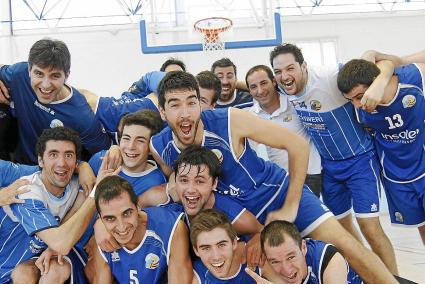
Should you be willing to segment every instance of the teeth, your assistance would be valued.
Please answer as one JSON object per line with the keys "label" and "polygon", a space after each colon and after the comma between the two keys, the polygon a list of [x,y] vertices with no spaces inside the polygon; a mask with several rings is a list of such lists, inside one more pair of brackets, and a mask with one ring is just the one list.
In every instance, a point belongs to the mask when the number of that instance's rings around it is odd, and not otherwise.
{"label": "teeth", "polygon": [[138,156],[137,154],[130,154],[126,153],[126,157],[127,156],[131,158],[134,158]]}
{"label": "teeth", "polygon": [[223,266],[224,265],[224,261],[219,263],[213,264],[214,263],[211,264],[212,266],[217,268]]}

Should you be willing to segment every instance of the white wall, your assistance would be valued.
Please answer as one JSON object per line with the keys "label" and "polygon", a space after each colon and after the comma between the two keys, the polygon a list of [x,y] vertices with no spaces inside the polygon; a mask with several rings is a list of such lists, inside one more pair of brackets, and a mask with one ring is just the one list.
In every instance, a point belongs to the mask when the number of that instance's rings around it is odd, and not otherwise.
{"label": "white wall", "polygon": [[[126,29],[95,30],[91,29],[66,30],[27,34],[0,37],[0,63],[8,64],[26,59],[30,47],[37,40],[46,36],[63,40],[67,43],[72,55],[72,63],[70,81],[74,86],[87,88],[103,96],[117,96],[142,74],[151,70],[157,70],[168,56],[176,56],[183,60],[191,71],[195,73],[202,70],[208,69],[212,61],[225,54],[207,54],[200,52],[165,54],[142,54],[140,48],[139,26],[135,25]],[[425,48],[425,38],[423,30],[425,26],[425,11],[417,12],[399,12],[384,14],[378,14],[310,16],[286,18],[282,18],[282,25],[284,40],[289,42],[319,39],[336,39],[338,59],[342,62],[358,56],[364,51],[371,48],[390,53],[405,55]],[[243,79],[246,71],[252,66],[258,64],[269,64],[268,55],[272,47],[262,48],[229,50],[224,53],[233,60],[238,67],[239,78]],[[253,30],[240,31],[252,33],[254,38],[257,31]],[[168,37],[167,33],[158,36]]]}

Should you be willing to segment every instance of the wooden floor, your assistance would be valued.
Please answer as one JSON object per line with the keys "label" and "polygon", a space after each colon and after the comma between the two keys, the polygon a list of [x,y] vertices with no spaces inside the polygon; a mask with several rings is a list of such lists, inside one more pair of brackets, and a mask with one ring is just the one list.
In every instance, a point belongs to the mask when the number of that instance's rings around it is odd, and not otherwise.
{"label": "wooden floor", "polygon": [[381,223],[392,243],[395,251],[400,276],[418,283],[425,284],[425,246],[423,245],[417,229],[415,228],[408,228],[391,225],[389,215],[384,213],[380,216]]}

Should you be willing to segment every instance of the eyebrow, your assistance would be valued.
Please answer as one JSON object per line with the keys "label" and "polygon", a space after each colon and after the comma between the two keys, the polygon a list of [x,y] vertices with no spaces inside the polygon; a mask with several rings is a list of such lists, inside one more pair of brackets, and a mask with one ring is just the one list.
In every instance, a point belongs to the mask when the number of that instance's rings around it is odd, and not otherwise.
{"label": "eyebrow", "polygon": [[[147,139],[146,137],[142,135],[135,136],[136,139],[143,138],[144,140],[148,140]],[[131,135],[127,134],[123,134],[122,137],[133,137]]]}

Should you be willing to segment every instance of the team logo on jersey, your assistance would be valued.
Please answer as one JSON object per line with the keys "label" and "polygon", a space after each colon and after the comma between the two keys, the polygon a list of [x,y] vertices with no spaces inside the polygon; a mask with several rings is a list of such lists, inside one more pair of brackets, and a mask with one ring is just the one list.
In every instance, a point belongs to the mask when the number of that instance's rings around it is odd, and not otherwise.
{"label": "team logo on jersey", "polygon": [[292,114],[288,114],[283,117],[283,122],[290,122],[292,119]]}
{"label": "team logo on jersey", "polygon": [[150,253],[145,257],[145,267],[149,269],[156,269],[159,265],[159,258],[156,254]]}
{"label": "team logo on jersey", "polygon": [[375,212],[378,211],[378,207],[377,204],[373,203],[372,202],[371,208],[371,212]]}
{"label": "team logo on jersey", "polygon": [[116,262],[121,260],[120,259],[119,255],[117,251],[113,251],[111,254],[111,258],[112,262]]}
{"label": "team logo on jersey", "polygon": [[62,127],[64,126],[63,122],[58,119],[53,119],[50,124],[50,128]]}
{"label": "team logo on jersey", "polygon": [[42,252],[46,247],[45,243],[39,238],[35,235],[30,241],[29,246],[30,251],[34,254],[38,254]]}
{"label": "team logo on jersey", "polygon": [[403,223],[404,221],[404,219],[401,213],[399,212],[395,212],[395,217],[397,222]]}
{"label": "team logo on jersey", "polygon": [[220,163],[222,163],[223,159],[223,155],[221,151],[217,149],[212,149],[211,151],[216,155]]}
{"label": "team logo on jersey", "polygon": [[312,100],[310,103],[310,105],[311,109],[315,111],[319,111],[321,108],[322,107],[320,102],[316,100]]}
{"label": "team logo on jersey", "polygon": [[412,95],[406,95],[402,100],[403,107],[405,108],[409,108],[414,106],[416,102],[416,98]]}

